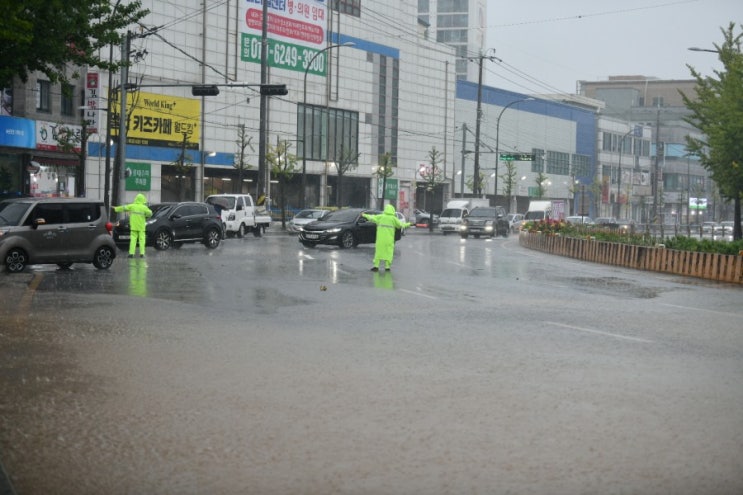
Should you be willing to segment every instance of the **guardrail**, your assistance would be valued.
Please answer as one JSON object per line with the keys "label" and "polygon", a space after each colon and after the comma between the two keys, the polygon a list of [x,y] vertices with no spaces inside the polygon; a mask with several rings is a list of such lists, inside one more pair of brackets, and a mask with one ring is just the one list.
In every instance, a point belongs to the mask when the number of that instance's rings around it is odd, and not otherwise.
{"label": "guardrail", "polygon": [[614,265],[629,268],[674,274],[724,282],[743,284],[743,255],[733,255],[673,250],[661,246],[655,247],[633,245],[555,235],[547,235],[540,233],[521,232],[519,238],[520,245],[530,249],[592,262]]}

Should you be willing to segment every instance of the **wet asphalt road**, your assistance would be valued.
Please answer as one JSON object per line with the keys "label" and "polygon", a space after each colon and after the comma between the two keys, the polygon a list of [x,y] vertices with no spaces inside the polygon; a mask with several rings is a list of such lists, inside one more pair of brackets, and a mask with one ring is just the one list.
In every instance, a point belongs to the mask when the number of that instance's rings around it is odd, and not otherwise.
{"label": "wet asphalt road", "polygon": [[292,236],[281,235],[227,240],[214,252],[194,244],[172,252],[149,251],[146,260],[118,258],[109,272],[78,264],[71,271],[37,266],[20,275],[0,274],[0,459],[16,494],[333,494],[743,494],[743,293],[740,287],[578,262],[522,249],[516,239],[461,239],[414,231],[401,240],[392,273],[369,273],[373,247],[303,249]]}

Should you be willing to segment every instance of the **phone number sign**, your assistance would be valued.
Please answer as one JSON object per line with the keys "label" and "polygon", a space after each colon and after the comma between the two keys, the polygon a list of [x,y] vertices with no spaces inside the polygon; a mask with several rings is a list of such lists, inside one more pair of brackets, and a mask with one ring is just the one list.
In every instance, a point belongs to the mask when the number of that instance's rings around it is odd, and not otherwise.
{"label": "phone number sign", "polygon": [[[268,64],[273,67],[304,72],[305,70],[320,75],[325,75],[325,53],[314,56],[326,46],[326,5],[324,0],[267,0],[268,4],[267,33]],[[240,5],[241,32],[239,48],[242,62],[261,63],[261,43],[263,20],[263,7],[262,0],[243,0]],[[311,60],[313,65],[308,66]]]}
{"label": "phone number sign", "polygon": [[[267,62],[269,66],[281,68],[324,76],[326,72],[326,52],[316,55],[320,51],[295,44],[268,39],[268,47]],[[253,35],[242,33],[241,60],[249,62],[260,63],[261,59],[261,36]],[[311,61],[311,66],[307,69]]]}

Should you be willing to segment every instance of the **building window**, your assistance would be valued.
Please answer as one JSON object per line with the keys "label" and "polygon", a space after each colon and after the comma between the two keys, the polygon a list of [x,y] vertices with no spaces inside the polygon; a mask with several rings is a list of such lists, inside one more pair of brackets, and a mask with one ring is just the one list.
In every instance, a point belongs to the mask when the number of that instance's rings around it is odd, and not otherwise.
{"label": "building window", "polygon": [[70,85],[66,84],[62,86],[61,99],[61,111],[62,115],[69,116],[74,116],[74,95],[75,87]]}
{"label": "building window", "polygon": [[36,103],[36,111],[49,112],[51,111],[51,85],[49,81],[41,80],[37,80]]}
{"label": "building window", "polygon": [[361,0],[331,0],[331,8],[336,11],[340,13],[348,14],[356,17],[360,17],[360,8]]}
{"label": "building window", "polygon": [[[334,161],[341,156],[341,152],[345,155],[358,153],[358,133],[359,121],[358,112],[349,111],[321,106],[299,105],[297,111],[297,136],[304,136],[305,140],[298,143],[298,156],[309,160],[322,161]],[[305,131],[305,120],[307,127]]]}
{"label": "building window", "polygon": [[574,154],[572,158],[573,160],[573,177],[588,177],[590,170],[590,157],[586,155]]}
{"label": "building window", "polygon": [[559,175],[569,175],[570,167],[569,154],[567,153],[552,151],[547,151],[547,166],[546,171],[549,173]]}
{"label": "building window", "polygon": [[653,97],[652,100],[652,106],[655,107],[663,107],[664,105],[664,98],[662,97]]}

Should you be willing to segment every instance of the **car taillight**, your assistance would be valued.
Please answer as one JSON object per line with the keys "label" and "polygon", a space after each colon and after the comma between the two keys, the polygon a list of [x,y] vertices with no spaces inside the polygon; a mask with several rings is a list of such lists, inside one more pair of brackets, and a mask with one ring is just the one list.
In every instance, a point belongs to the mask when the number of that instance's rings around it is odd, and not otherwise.
{"label": "car taillight", "polygon": [[113,224],[109,221],[110,222],[106,222],[105,227],[109,234],[112,233],[113,228]]}

